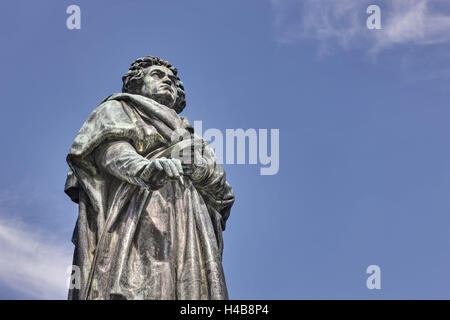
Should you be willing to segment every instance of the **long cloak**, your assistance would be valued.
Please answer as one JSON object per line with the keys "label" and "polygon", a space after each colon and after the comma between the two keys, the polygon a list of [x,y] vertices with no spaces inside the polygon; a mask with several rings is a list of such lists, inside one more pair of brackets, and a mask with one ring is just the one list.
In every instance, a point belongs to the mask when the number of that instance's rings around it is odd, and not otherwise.
{"label": "long cloak", "polygon": [[205,145],[203,157],[208,160],[208,170],[204,178],[196,183],[184,176],[184,182],[170,181],[158,190],[153,190],[139,178],[139,172],[148,160],[169,155],[168,151],[178,144],[186,141],[173,140],[173,131],[181,132],[197,139],[189,122],[169,108],[143,96],[130,94],[114,94],[105,99],[91,114],[83,125],[75,139],[67,157],[70,169],[67,176],[65,191],[79,206],[79,214],[72,239],[75,246],[73,264],[79,267],[79,278],[74,288],[69,290],[69,299],[229,299],[222,266],[223,239],[222,234],[234,200],[233,191],[226,180],[224,169],[215,162],[214,155],[209,146]]}

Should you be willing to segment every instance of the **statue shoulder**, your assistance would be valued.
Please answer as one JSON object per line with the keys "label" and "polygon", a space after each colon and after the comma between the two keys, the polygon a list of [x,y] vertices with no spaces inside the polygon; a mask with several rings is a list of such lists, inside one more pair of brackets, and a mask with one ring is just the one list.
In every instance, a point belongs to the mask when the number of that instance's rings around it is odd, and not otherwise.
{"label": "statue shoulder", "polygon": [[101,102],[91,113],[80,129],[75,139],[69,152],[69,156],[76,156],[80,158],[84,157],[92,151],[96,147],[105,140],[113,138],[128,138],[132,139],[137,136],[135,125],[130,119],[121,102],[113,99]]}
{"label": "statue shoulder", "polygon": [[102,113],[121,112],[123,112],[123,107],[121,102],[117,100],[108,100],[101,102],[96,108],[93,112]]}
{"label": "statue shoulder", "polygon": [[91,113],[85,123],[99,122],[97,121],[103,122],[107,122],[120,120],[128,122],[128,116],[121,102],[116,100],[108,100],[100,103]]}

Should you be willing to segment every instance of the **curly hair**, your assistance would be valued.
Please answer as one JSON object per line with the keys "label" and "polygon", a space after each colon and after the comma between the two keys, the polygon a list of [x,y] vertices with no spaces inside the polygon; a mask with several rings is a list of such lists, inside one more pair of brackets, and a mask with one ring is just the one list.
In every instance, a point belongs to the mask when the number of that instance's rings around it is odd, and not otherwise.
{"label": "curly hair", "polygon": [[144,76],[144,69],[149,67],[153,65],[157,65],[164,66],[171,70],[176,77],[177,97],[173,108],[178,114],[185,108],[186,104],[184,86],[180,79],[177,75],[178,70],[167,61],[157,57],[151,56],[144,56],[146,57],[139,58],[132,63],[128,71],[123,75],[122,80],[123,81],[122,92],[127,93],[138,94],[140,90]]}

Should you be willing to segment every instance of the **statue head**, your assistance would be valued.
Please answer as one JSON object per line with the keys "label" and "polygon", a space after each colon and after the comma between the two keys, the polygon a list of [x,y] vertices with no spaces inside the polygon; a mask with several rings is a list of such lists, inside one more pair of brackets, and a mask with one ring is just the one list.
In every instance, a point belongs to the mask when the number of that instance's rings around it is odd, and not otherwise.
{"label": "statue head", "polygon": [[122,92],[142,95],[152,99],[173,109],[178,113],[182,111],[186,104],[184,88],[183,84],[177,76],[177,69],[168,62],[157,57],[148,56],[135,60],[131,65],[128,71],[122,78],[123,83]]}

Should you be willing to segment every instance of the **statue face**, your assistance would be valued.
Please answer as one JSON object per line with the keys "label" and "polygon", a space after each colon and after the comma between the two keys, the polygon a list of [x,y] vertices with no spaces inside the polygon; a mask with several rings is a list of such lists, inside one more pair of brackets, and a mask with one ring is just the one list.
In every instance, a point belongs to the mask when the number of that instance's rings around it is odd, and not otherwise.
{"label": "statue face", "polygon": [[148,67],[145,71],[141,95],[148,97],[160,103],[165,105],[170,108],[174,106],[177,96],[176,77],[171,70],[164,66],[153,65],[155,66]]}

